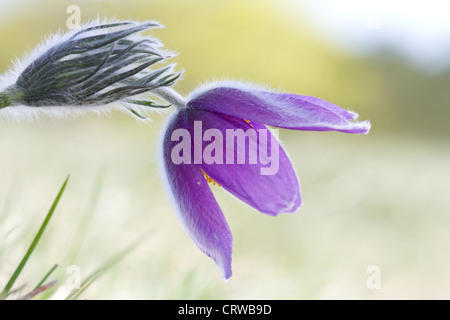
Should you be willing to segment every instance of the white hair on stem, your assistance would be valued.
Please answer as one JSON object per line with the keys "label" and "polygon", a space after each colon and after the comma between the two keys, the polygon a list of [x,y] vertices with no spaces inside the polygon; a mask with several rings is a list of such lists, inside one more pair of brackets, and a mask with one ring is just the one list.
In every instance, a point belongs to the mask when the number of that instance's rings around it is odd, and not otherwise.
{"label": "white hair on stem", "polygon": [[[148,100],[146,94],[157,88],[171,86],[180,75],[174,72],[175,64],[168,64],[164,62],[176,54],[162,49],[162,43],[153,37],[139,35],[150,28],[161,27],[159,23],[151,21],[143,22],[105,20],[101,23],[98,19],[82,26],[81,28],[64,33],[60,32],[49,36],[29,54],[20,60],[16,59],[13,63],[13,67],[0,77],[0,118],[5,118],[11,121],[35,121],[43,116],[58,119],[88,113],[102,114],[116,110],[126,111],[143,120],[148,120],[141,115],[152,109],[167,108]],[[149,69],[158,63],[162,65],[157,69]]]}

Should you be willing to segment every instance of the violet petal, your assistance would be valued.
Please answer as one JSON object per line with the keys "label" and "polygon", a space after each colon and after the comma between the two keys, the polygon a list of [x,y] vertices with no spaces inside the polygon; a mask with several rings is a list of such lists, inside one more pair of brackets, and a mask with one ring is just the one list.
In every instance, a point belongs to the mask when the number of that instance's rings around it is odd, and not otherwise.
{"label": "violet petal", "polygon": [[367,134],[370,129],[370,123],[366,121],[361,122],[351,121],[357,118],[357,114],[346,110],[336,105],[321,99],[313,97],[286,93],[275,93],[237,83],[231,83],[223,86],[219,85],[208,89],[198,90],[192,94],[187,106],[191,108],[202,109],[224,113],[240,118],[247,119],[264,124],[282,128],[301,130],[328,131],[336,131],[348,133]]}
{"label": "violet petal", "polygon": [[167,179],[169,191],[173,198],[173,202],[180,219],[186,231],[199,248],[207,255],[212,258],[222,271],[225,279],[231,278],[232,234],[221,210],[213,195],[203,174],[200,165],[182,163],[177,165],[174,164],[171,158],[171,152],[174,146],[179,142],[171,141],[172,132],[176,129],[181,128],[186,128],[185,113],[186,112],[182,111],[175,114],[169,121],[163,140],[163,168],[164,174]]}
{"label": "violet petal", "polygon": [[[270,147],[272,134],[265,126],[252,121],[248,124],[244,119],[209,111],[198,109],[190,109],[186,111],[188,124],[192,136],[196,135],[193,131],[195,121],[202,121],[202,134],[211,129],[220,130],[224,139],[221,164],[215,163],[205,163],[205,157],[203,159],[202,168],[206,174],[231,193],[254,208],[264,213],[274,216],[281,213],[295,212],[301,206],[300,186],[294,169],[289,158],[276,139],[273,151]],[[234,140],[228,140],[226,130],[235,130],[242,129],[244,133],[251,129],[255,134],[247,138],[244,148],[240,148]],[[267,155],[273,155],[271,163],[261,163],[261,156],[254,147],[258,148],[258,141],[263,133],[266,137],[268,149]],[[234,142],[233,164],[227,164],[226,153]],[[256,164],[250,164],[249,156],[253,152],[259,155]],[[262,168],[274,167],[272,174],[262,174]],[[238,150],[241,157],[245,154],[243,164],[238,164]],[[204,148],[211,142],[203,142],[202,151],[205,156]],[[255,145],[249,142],[256,137]],[[197,147],[193,145],[193,150]],[[267,160],[267,157],[262,157]]]}

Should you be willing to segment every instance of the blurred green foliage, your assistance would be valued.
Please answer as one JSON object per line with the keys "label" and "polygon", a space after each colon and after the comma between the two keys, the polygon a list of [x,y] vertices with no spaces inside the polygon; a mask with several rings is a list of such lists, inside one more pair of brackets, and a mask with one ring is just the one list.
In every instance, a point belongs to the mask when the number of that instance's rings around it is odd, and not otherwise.
{"label": "blurred green foliage", "polygon": [[[428,74],[414,68],[395,52],[385,49],[369,57],[359,56],[343,47],[335,47],[304,22],[309,8],[292,10],[284,0],[109,0],[39,0],[2,1],[0,16],[0,73],[4,72],[15,58],[34,48],[47,34],[66,29],[67,7],[74,4],[80,5],[82,22],[101,17],[139,20],[156,19],[167,27],[152,32],[166,47],[179,53],[175,60],[185,73],[175,88],[185,95],[200,83],[215,78],[234,78],[264,84],[296,93],[321,97],[360,114],[361,120],[370,119],[374,127],[368,136],[282,130],[281,137],[299,175],[305,204],[295,215],[281,215],[275,219],[261,214],[238,201],[232,201],[224,190],[216,188],[214,192],[228,220],[234,236],[233,276],[225,286],[213,262],[197,249],[182,230],[162,188],[157,163],[158,138],[165,116],[155,115],[152,126],[139,126],[130,116],[113,115],[109,118],[90,117],[54,123],[16,124],[0,120],[0,283],[6,283],[27,243],[40,217],[34,213],[47,209],[49,204],[44,201],[66,175],[71,173],[71,182],[60,208],[62,213],[55,218],[21,278],[38,280],[55,262],[60,265],[55,275],[64,283],[67,265],[78,264],[84,275],[95,274],[95,267],[149,229],[151,238],[82,295],[88,298],[216,299],[415,298],[448,298],[450,278],[448,271],[449,178],[448,117],[450,71]],[[368,290],[366,268],[371,265],[381,266],[383,290]],[[55,298],[67,296],[68,292],[60,292]]]}
{"label": "blurred green foliage", "polygon": [[[308,11],[306,3],[304,10],[292,10],[286,1],[260,0],[241,1],[237,0],[174,0],[92,1],[86,0],[75,3],[81,8],[82,23],[97,18],[135,19],[140,20],[153,19],[161,22],[167,28],[154,31],[155,36],[161,39],[166,47],[179,53],[175,59],[180,69],[186,70],[184,77],[177,86],[180,91],[187,93],[199,83],[216,78],[233,78],[260,83],[298,93],[322,97],[359,113],[362,118],[371,120],[374,125],[372,134],[384,133],[388,134],[405,133],[430,137],[450,134],[446,119],[450,116],[449,99],[450,71],[437,74],[427,74],[414,68],[393,52],[382,50],[370,57],[357,56],[346,49],[332,46],[311,27],[304,22]],[[26,1],[8,2],[2,9],[0,27],[0,37],[4,44],[0,56],[0,72],[5,71],[15,57],[20,57],[41,41],[45,35],[60,30],[66,30],[67,8],[73,1],[65,0]]]}

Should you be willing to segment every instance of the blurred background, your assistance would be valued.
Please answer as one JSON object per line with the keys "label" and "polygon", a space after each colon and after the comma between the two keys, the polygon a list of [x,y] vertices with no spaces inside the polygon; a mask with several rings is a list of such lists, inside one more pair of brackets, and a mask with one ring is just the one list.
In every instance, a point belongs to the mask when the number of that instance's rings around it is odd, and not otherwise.
{"label": "blurred background", "polygon": [[[155,115],[152,126],[139,125],[131,116],[116,114],[101,118],[94,115],[73,119],[22,124],[0,120],[0,287],[4,286],[26,250],[65,178],[71,174],[69,184],[50,226],[18,281],[28,291],[56,262],[59,266],[54,276],[61,284],[50,292],[53,298],[63,298],[67,292],[68,266],[77,265],[83,278],[145,233],[145,239],[121,261],[96,280],[80,297],[90,299],[450,299],[450,259],[448,254],[450,214],[450,125],[450,6],[445,0],[414,1],[298,0],[130,0],[126,1],[0,0],[0,73],[4,72],[49,34],[67,30],[68,5],[79,5],[82,23],[100,17],[140,20],[157,20],[167,27],[151,32],[170,49],[179,53],[175,60],[185,76],[174,87],[185,95],[199,84],[212,79],[233,78],[271,86],[291,92],[319,97],[359,113],[361,120],[369,119],[374,126],[368,136],[360,136],[331,132],[280,131],[280,136],[295,165],[301,182],[304,205],[297,213],[273,218],[259,213],[215,186],[214,191],[234,234],[233,277],[224,284],[213,262],[198,250],[183,231],[162,188],[157,158],[159,134],[167,114]],[[373,266],[380,271],[380,287],[373,286]]]}

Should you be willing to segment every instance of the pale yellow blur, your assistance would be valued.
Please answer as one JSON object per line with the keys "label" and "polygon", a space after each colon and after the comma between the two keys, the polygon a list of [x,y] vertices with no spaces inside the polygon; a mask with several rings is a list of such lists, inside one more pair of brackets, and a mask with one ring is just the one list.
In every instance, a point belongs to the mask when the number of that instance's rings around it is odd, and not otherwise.
{"label": "pale yellow blur", "polygon": [[[443,119],[450,112],[441,108],[443,116],[432,114],[435,106],[444,106],[449,97],[433,83],[448,84],[449,75],[423,75],[399,62],[392,68],[372,59],[355,56],[344,48],[334,47],[303,20],[309,9],[294,10],[282,1],[256,0],[170,1],[79,1],[83,22],[99,17],[140,20],[155,19],[167,27],[151,32],[170,49],[178,52],[177,67],[186,72],[175,88],[184,95],[201,83],[211,79],[234,78],[297,93],[321,97],[356,112],[373,123],[373,130],[367,137],[334,133],[280,131],[280,136],[293,161],[301,182],[304,205],[297,213],[273,218],[262,214],[233,198],[222,188],[212,186],[234,234],[233,277],[225,284],[213,262],[196,248],[179,224],[162,187],[157,159],[160,131],[167,114],[155,116],[152,126],[143,126],[129,116],[116,114],[102,118],[92,115],[82,118],[52,122],[44,120],[35,124],[18,124],[0,120],[0,287],[4,286],[32,239],[65,178],[70,173],[70,182],[49,228],[17,283],[32,288],[55,263],[60,264],[54,277],[59,280],[60,288],[54,297],[61,298],[65,294],[68,266],[77,265],[85,277],[140,235],[149,232],[148,239],[120,263],[97,280],[81,297],[91,299],[406,299],[450,298],[450,280],[448,251],[450,214],[449,177],[450,150]],[[46,35],[66,28],[67,8],[73,1],[19,1],[4,4],[0,16],[0,72],[5,72],[16,56],[20,58]],[[381,289],[369,289],[367,268],[374,265],[381,269]]]}

